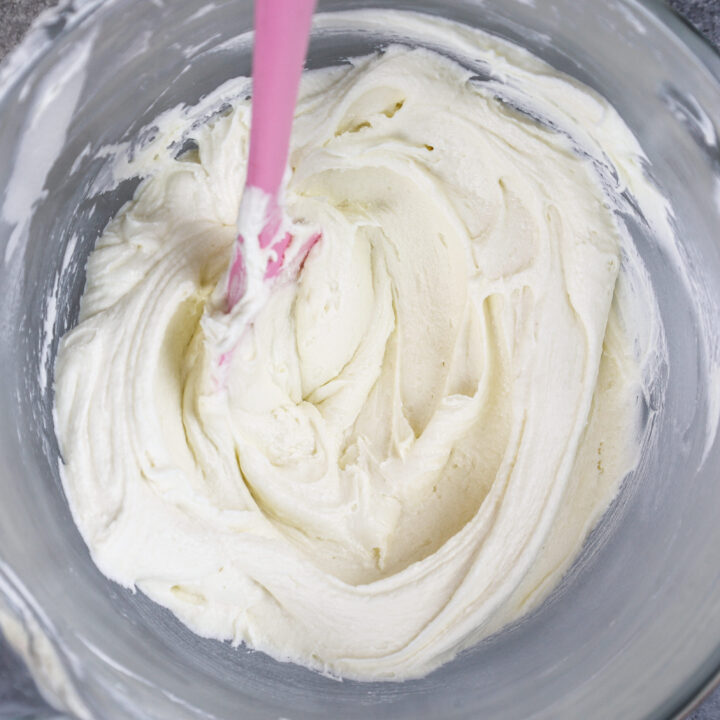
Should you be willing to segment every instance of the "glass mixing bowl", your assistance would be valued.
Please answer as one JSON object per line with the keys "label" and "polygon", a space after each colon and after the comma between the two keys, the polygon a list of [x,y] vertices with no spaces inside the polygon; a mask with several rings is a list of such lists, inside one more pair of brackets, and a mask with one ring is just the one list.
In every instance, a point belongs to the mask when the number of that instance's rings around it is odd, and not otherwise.
{"label": "glass mixing bowl", "polygon": [[[716,435],[720,401],[719,325],[720,273],[720,150],[712,118],[720,118],[720,58],[663,5],[632,0],[326,0],[318,4],[326,12],[362,7],[395,7],[447,16],[507,37],[598,90],[614,104],[644,146],[652,175],[672,203],[681,257],[692,281],[690,286],[679,277],[677,259],[638,223],[631,227],[655,288],[667,338],[668,363],[647,395],[646,413],[659,442],[630,478],[559,588],[528,617],[464,653],[425,679],[400,683],[338,682],[254,652],[197,637],[160,607],[107,581],[96,569],[72,521],[60,483],[52,411],[52,367],[59,336],[75,322],[84,281],[84,261],[103,226],[135,189],[137,178],[96,196],[90,191],[107,174],[110,157],[97,154],[101,146],[134,141],[158,113],[183,101],[192,103],[230,77],[250,72],[251,2],[238,0],[152,0],[78,0],[45,19],[0,70],[0,319],[0,624],[7,640],[26,659],[45,696],[75,715],[109,720],[135,718],[433,718],[666,718],[681,712],[712,683],[720,664],[720,447]],[[313,34],[308,65],[323,66],[395,41],[420,42],[404,33],[402,22],[350,30],[340,17]]]}

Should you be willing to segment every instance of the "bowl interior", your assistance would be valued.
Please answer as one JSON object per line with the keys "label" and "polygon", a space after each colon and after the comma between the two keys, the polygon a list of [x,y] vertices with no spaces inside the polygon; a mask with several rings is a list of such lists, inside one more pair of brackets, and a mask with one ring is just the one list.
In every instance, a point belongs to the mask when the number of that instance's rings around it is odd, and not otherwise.
{"label": "bowl interior", "polygon": [[[107,222],[132,195],[139,177],[114,185],[110,171],[114,156],[100,148],[142,142],[158,114],[181,103],[194,103],[229,78],[250,73],[251,2],[217,0],[200,8],[195,0],[150,3],[133,0],[86,1],[34,35],[41,41],[0,87],[0,187],[6,188],[0,215],[0,298],[0,362],[5,378],[0,387],[0,596],[0,604],[23,623],[37,647],[47,641],[61,672],[94,718],[253,718],[666,717],[684,706],[720,665],[720,503],[718,423],[720,412],[720,242],[720,158],[713,118],[720,118],[720,60],[664,9],[633,2],[481,0],[320,1],[320,12],[388,6],[450,17],[513,40],[607,96],[636,134],[649,160],[649,172],[671,202],[677,243],[670,243],[636,220],[627,221],[653,283],[667,340],[668,361],[647,393],[645,409],[656,443],[630,478],[561,585],[538,610],[421,680],[398,683],[338,682],[250,651],[199,638],[147,598],[110,583],[97,571],[72,521],[60,483],[52,410],[52,369],[59,338],[76,321],[87,255]],[[339,14],[325,19],[314,32],[307,65],[320,68],[398,41],[422,44],[397,16],[382,23],[364,23]],[[457,59],[474,68],[476,59],[466,55]]]}

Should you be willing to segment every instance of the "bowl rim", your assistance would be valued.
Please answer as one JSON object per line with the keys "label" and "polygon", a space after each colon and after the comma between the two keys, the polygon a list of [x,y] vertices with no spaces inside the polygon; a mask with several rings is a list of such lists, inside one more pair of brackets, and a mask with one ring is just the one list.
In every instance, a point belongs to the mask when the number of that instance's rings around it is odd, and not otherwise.
{"label": "bowl rim", "polygon": [[[78,25],[111,0],[59,0],[58,4],[40,12],[18,44],[8,52],[0,62],[0,106],[9,90],[24,81],[25,77],[50,50],[55,40],[68,34]],[[720,49],[672,5],[669,0],[617,0],[651,15],[688,49],[691,55],[700,62],[720,88]],[[668,708],[667,720],[683,720],[702,705],[720,686],[720,643],[705,661],[710,667],[709,671],[698,674],[697,682],[689,681],[664,701]],[[0,633],[0,643],[7,643]]]}
{"label": "bowl rim", "polygon": [[[667,0],[627,0],[631,3],[638,4],[651,13],[688,48],[694,57],[698,59],[720,87],[720,46],[716,46]],[[704,703],[720,686],[720,644],[707,660],[716,659],[711,662],[712,668],[684,693],[680,690],[676,692],[676,701],[671,697],[667,698],[671,708],[668,717],[674,720],[684,720]]]}

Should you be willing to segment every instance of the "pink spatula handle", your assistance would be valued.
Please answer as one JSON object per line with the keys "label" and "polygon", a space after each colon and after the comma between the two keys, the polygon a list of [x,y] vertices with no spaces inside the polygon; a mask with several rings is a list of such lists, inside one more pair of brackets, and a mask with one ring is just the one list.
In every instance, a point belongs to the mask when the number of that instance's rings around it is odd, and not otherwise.
{"label": "pink spatula handle", "polygon": [[255,0],[255,34],[253,56],[253,94],[249,157],[246,186],[257,187],[276,198],[281,185],[286,164],[292,123],[300,79],[307,49],[310,26],[315,0]]}
{"label": "pink spatula handle", "polygon": [[[255,292],[258,280],[249,278],[245,253],[257,248],[267,254],[263,281],[279,276],[283,268],[287,251],[294,238],[287,232],[279,232],[282,218],[278,203],[287,161],[292,122],[308,41],[315,0],[255,0],[255,32],[253,54],[253,90],[248,168],[238,224],[240,231],[228,273],[225,308],[230,312],[255,282]],[[249,237],[243,237],[247,208],[259,197],[262,202],[261,228],[250,231]],[[303,246],[302,251],[306,255],[309,249]],[[317,235],[309,247],[318,239]]]}

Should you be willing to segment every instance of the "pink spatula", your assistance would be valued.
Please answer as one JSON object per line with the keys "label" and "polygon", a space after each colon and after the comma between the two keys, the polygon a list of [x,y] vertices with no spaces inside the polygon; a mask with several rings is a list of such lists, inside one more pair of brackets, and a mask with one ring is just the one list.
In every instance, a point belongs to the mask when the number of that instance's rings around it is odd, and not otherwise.
{"label": "pink spatula", "polygon": [[[255,0],[255,31],[253,55],[253,90],[248,168],[238,221],[238,235],[226,282],[226,312],[231,313],[241,300],[257,311],[269,293],[269,286],[288,264],[299,266],[319,237],[319,232],[299,241],[288,231],[281,209],[283,179],[287,162],[290,134],[301,74],[307,49],[311,21],[315,0]],[[295,242],[301,243],[299,247],[293,247]]]}

